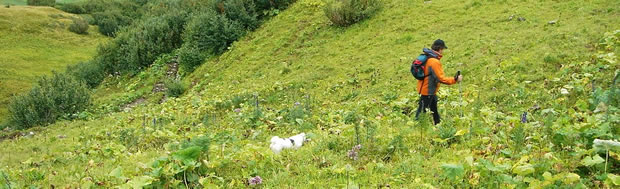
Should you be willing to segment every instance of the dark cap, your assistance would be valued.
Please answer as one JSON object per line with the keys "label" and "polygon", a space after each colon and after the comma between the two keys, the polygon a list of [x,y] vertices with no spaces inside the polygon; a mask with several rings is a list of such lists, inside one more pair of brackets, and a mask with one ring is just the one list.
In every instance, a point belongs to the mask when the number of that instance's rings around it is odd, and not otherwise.
{"label": "dark cap", "polygon": [[436,39],[438,40],[435,40],[432,46],[432,47],[435,51],[436,48],[437,50],[440,49],[448,49],[448,47],[446,46],[444,41],[440,39]]}

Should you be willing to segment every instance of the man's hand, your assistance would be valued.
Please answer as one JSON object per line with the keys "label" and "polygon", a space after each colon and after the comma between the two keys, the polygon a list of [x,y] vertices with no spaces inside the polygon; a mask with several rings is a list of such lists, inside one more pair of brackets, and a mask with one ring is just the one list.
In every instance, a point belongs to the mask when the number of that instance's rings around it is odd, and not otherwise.
{"label": "man's hand", "polygon": [[457,80],[457,82],[461,82],[463,78],[463,76],[462,75],[458,75]]}

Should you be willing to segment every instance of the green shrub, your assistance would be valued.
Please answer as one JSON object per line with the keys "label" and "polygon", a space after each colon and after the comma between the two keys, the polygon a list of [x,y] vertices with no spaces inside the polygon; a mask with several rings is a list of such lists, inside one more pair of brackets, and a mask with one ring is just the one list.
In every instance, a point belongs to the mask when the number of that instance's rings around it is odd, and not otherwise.
{"label": "green shrub", "polygon": [[192,44],[202,51],[208,51],[217,54],[223,53],[227,48],[231,44],[245,33],[243,26],[237,22],[229,19],[224,16],[211,12],[206,13],[194,17],[189,23],[183,35],[183,40]]}
{"label": "green shrub", "polygon": [[27,0],[27,5],[34,6],[54,6],[55,4],[55,0]]}
{"label": "green shrub", "polygon": [[183,70],[187,72],[191,72],[197,67],[202,64],[205,58],[205,57],[198,48],[194,47],[190,45],[186,45],[184,46],[178,50],[179,63]]}
{"label": "green shrub", "polygon": [[89,14],[82,14],[80,15],[79,15],[82,19],[86,21],[89,25],[96,25],[95,21],[93,16]]}
{"label": "green shrub", "polygon": [[162,16],[150,17],[135,23],[130,27],[125,28],[118,32],[116,38],[111,42],[100,48],[98,54],[98,61],[104,64],[106,73],[120,72],[122,74],[127,73],[134,74],[140,71],[141,69],[150,65],[162,54],[171,52],[182,45],[181,34],[187,18],[187,14],[183,12],[171,11],[171,13]]}
{"label": "green shrub", "polygon": [[68,3],[70,4],[64,4],[59,7],[60,10],[70,13],[77,14],[83,14],[87,13],[82,4],[72,3]]}
{"label": "green shrub", "polygon": [[85,82],[88,87],[93,88],[100,84],[103,80],[105,78],[105,74],[102,65],[94,61],[90,61],[86,62],[82,62],[68,67],[66,73],[67,73],[73,76],[77,79]]}
{"label": "green shrub", "polygon": [[290,5],[291,4],[295,2],[295,0],[255,0],[255,5],[256,3],[257,10],[262,11],[273,9],[284,9]]}
{"label": "green shrub", "polygon": [[87,34],[88,28],[89,28],[89,24],[83,19],[79,18],[74,18],[73,20],[72,18],[72,23],[69,27],[69,30],[72,32],[79,34]]}
{"label": "green shrub", "polygon": [[169,80],[165,82],[165,86],[167,87],[167,91],[166,92],[168,96],[173,97],[178,97],[182,95],[185,92],[186,88],[184,84],[179,80]]}
{"label": "green shrub", "polygon": [[107,36],[114,37],[116,32],[122,27],[128,25],[132,22],[131,18],[124,15],[118,11],[107,11],[105,12],[101,12],[93,13],[92,15],[94,20],[94,24],[98,25],[99,29],[99,31],[103,34]]}
{"label": "green shrub", "polygon": [[98,24],[99,31],[100,33],[110,37],[114,37],[115,36],[115,32],[118,30],[119,26],[116,20],[115,19],[105,18],[107,19],[98,20],[100,21],[95,20]]}
{"label": "green shrub", "polygon": [[237,22],[243,25],[245,29],[251,30],[255,29],[259,26],[258,16],[255,5],[253,0],[246,0],[224,1],[218,0],[215,8],[218,13],[225,15],[229,19]]}
{"label": "green shrub", "polygon": [[55,122],[60,117],[67,114],[74,114],[85,109],[89,105],[90,99],[89,91],[85,84],[66,74],[55,73],[50,77],[44,76],[39,79],[37,84],[27,93],[13,98],[8,107],[10,113],[10,117],[18,129],[22,129],[29,128],[36,125],[43,125]]}
{"label": "green shrub", "polygon": [[338,26],[348,26],[356,23],[371,16],[374,12],[378,10],[380,6],[380,0],[333,0],[328,2],[324,10],[325,14],[332,23]]}

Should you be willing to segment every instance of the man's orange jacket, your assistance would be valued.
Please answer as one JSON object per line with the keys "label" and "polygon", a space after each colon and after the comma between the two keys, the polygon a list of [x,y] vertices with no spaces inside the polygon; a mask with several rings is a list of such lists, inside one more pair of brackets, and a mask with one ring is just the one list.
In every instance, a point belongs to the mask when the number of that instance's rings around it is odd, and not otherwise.
{"label": "man's orange jacket", "polygon": [[450,85],[457,83],[454,77],[446,77],[443,70],[440,60],[442,57],[442,55],[435,51],[432,52],[438,56],[436,58],[431,56],[427,61],[425,65],[424,71],[426,76],[423,80],[418,80],[417,89],[420,95],[435,95],[439,89],[441,83]]}

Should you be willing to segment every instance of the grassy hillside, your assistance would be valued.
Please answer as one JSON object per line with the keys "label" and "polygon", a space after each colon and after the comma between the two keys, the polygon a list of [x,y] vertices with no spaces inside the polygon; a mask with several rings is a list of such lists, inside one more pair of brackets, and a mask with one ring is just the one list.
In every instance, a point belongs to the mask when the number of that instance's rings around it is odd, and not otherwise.
{"label": "grassy hillside", "polygon": [[76,16],[48,7],[40,7],[18,6],[7,8],[3,6],[0,10],[0,43],[4,45],[0,46],[0,52],[4,55],[0,57],[0,94],[0,121],[7,116],[7,104],[12,95],[27,91],[38,76],[49,74],[52,70],[63,71],[67,65],[73,64],[90,59],[95,52],[97,45],[107,39],[96,31],[96,27],[90,27],[88,35],[79,35],[71,32],[67,29],[71,23],[71,18]]}
{"label": "grassy hillside", "polygon": [[[509,1],[505,2],[436,0],[428,3],[404,0],[385,1],[382,9],[370,19],[346,28],[332,27],[324,15],[321,0],[301,0],[231,46],[230,51],[208,61],[182,80],[191,88],[182,97],[151,100],[160,95],[155,79],[165,76],[170,56],[162,58],[146,71],[133,78],[110,78],[94,92],[100,100],[85,121],[62,121],[44,128],[34,128],[26,136],[1,141],[1,150],[0,185],[10,183],[13,188],[30,186],[83,187],[144,186],[149,184],[172,187],[247,188],[249,177],[261,176],[263,188],[367,188],[371,187],[422,188],[524,188],[563,187],[614,188],[620,171],[620,159],[614,149],[609,157],[592,149],[592,139],[620,139],[618,108],[609,99],[617,98],[610,84],[620,68],[616,54],[620,52],[619,2],[606,0],[580,1]],[[463,84],[441,87],[439,107],[443,123],[433,127],[426,118],[415,120],[411,111],[416,108],[415,82],[408,69],[413,58],[438,37],[445,40],[449,48],[441,62],[448,76],[460,69],[465,77]],[[271,136],[287,137],[305,131],[311,140],[298,150],[289,150],[275,156],[268,148]],[[117,107],[144,97],[147,102],[127,109]],[[519,116],[528,111],[527,123],[521,123]],[[356,144],[362,144],[358,154],[350,153]],[[106,111],[115,108],[124,110],[120,112]],[[196,152],[196,143],[202,151]]]}

